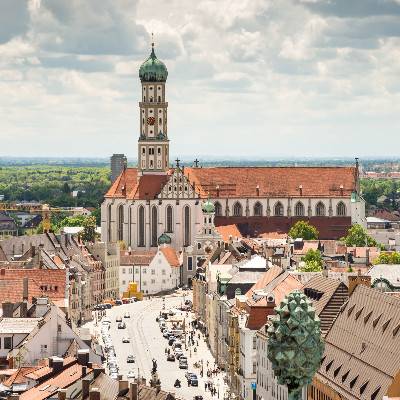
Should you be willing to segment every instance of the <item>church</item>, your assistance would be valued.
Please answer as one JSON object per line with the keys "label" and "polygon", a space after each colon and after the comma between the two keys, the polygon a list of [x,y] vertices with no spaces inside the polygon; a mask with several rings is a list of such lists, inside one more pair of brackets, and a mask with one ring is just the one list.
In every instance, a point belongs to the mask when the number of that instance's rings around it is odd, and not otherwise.
{"label": "church", "polygon": [[191,167],[181,165],[179,159],[173,167],[169,158],[169,143],[166,84],[168,73],[165,64],[156,57],[153,43],[150,55],[139,68],[139,77],[141,81],[140,118],[140,129],[137,148],[138,164],[136,168],[125,168],[106,193],[101,209],[102,223],[102,240],[106,242],[122,241],[133,249],[150,249],[162,244],[169,244],[178,250],[194,244],[195,237],[204,230],[206,220],[202,207],[206,202],[213,205],[213,222],[214,226],[235,225],[242,235],[255,237],[273,232],[286,233],[297,220],[307,220],[318,229],[321,239],[336,239],[345,235],[349,227],[356,223],[365,225],[365,203],[360,194],[358,160],[353,166],[335,167],[201,167],[196,159]]}

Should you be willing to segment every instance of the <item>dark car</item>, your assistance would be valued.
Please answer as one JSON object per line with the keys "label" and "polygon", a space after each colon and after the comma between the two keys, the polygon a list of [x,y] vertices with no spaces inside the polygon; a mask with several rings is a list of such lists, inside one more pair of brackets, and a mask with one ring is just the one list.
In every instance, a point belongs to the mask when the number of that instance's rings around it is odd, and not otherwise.
{"label": "dark car", "polygon": [[170,346],[175,342],[176,338],[174,337],[170,337],[168,341],[168,343]]}
{"label": "dark car", "polygon": [[126,324],[124,322],[120,322],[118,325],[118,329],[125,329],[126,328]]}
{"label": "dark car", "polygon": [[172,353],[167,356],[167,361],[175,361],[175,357]]}
{"label": "dark car", "polygon": [[115,320],[117,322],[122,322],[122,317],[121,316],[117,316]]}
{"label": "dark car", "polygon": [[197,387],[198,385],[198,379],[196,375],[193,375],[190,380],[189,383],[190,386],[193,386]]}
{"label": "dark car", "polygon": [[193,399],[196,400],[203,400],[203,396],[199,395],[196,395],[196,397],[195,395]]}
{"label": "dark car", "polygon": [[129,363],[135,363],[135,357],[132,355],[128,355],[127,360],[126,362]]}

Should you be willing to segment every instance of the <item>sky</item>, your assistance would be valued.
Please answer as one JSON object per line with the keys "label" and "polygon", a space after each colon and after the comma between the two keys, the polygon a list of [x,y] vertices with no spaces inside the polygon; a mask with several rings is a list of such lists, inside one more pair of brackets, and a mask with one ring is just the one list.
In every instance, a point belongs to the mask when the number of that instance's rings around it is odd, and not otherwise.
{"label": "sky", "polygon": [[168,67],[167,90],[169,135],[172,156],[233,158],[370,157],[400,156],[400,0],[38,0],[0,0],[0,156],[107,157],[114,153],[125,153],[130,160],[136,158],[139,123],[138,103],[140,92],[138,69],[150,52],[151,32],[154,32],[156,54]]}

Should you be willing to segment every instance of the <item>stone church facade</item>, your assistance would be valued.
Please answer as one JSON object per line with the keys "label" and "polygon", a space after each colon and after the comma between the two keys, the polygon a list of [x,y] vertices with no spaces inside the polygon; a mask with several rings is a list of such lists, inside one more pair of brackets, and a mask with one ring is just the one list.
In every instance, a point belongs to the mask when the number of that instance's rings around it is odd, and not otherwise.
{"label": "stone church facade", "polygon": [[138,142],[138,167],[126,168],[115,181],[105,196],[101,211],[102,219],[102,240],[106,242],[122,241],[133,249],[149,249],[161,243],[167,243],[178,249],[190,246],[205,223],[201,205],[209,197],[215,208],[215,226],[236,224],[243,235],[257,236],[269,232],[287,232],[296,220],[306,220],[317,227],[321,239],[335,239],[344,235],[351,224],[357,223],[365,225],[365,202],[360,196],[358,165],[346,167],[219,167],[201,168],[197,163],[192,167],[184,167],[178,163],[172,168],[169,159],[169,142],[167,124],[166,82],[168,74],[167,67],[156,57],[153,44],[150,56],[142,65],[139,71],[142,87],[140,110],[140,132]]}

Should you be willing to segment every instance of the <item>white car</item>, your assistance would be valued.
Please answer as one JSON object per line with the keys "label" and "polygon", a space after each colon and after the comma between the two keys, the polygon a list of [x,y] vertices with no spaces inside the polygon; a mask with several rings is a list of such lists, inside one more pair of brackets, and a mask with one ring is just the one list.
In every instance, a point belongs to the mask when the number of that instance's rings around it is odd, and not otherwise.
{"label": "white car", "polygon": [[135,372],[131,370],[130,370],[127,375],[127,378],[130,379],[135,379],[136,375],[135,377]]}

